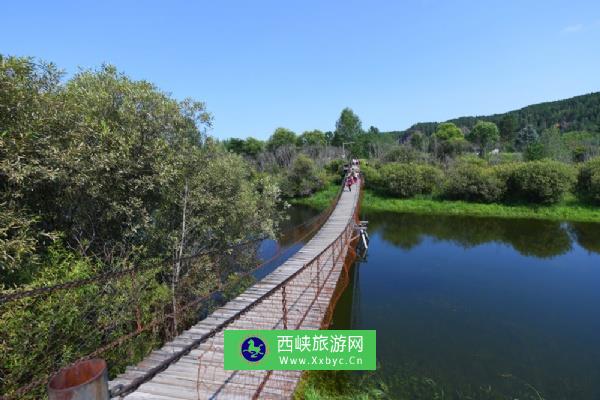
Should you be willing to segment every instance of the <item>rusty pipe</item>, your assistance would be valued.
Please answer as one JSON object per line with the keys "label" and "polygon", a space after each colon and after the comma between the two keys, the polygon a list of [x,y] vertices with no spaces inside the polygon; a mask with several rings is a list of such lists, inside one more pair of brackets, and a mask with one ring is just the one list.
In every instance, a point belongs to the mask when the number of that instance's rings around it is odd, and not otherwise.
{"label": "rusty pipe", "polygon": [[49,400],[109,400],[107,363],[101,359],[92,359],[77,363],[61,371],[50,380],[48,384],[48,396]]}

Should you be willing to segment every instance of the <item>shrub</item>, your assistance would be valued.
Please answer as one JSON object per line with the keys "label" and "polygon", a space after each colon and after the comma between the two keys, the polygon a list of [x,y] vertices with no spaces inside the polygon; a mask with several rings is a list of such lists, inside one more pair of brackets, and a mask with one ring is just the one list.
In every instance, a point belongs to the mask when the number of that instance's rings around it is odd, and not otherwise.
{"label": "shrub", "polygon": [[459,156],[455,159],[455,164],[458,165],[458,164],[463,165],[463,164],[481,167],[485,167],[489,164],[486,160],[479,157],[473,154],[467,154]]}
{"label": "shrub", "polygon": [[509,189],[510,191],[509,183],[516,170],[522,164],[519,162],[509,162],[504,164],[494,165],[492,168],[496,177],[500,180],[502,185],[504,185],[505,189],[504,197],[509,196]]}
{"label": "shrub", "polygon": [[506,186],[503,180],[498,177],[492,168],[470,163],[460,163],[449,171],[444,187],[443,193],[443,197],[450,199],[480,202],[488,203],[498,201],[503,197]]}
{"label": "shrub", "polygon": [[343,167],[345,163],[344,159],[339,158],[341,159],[335,159],[331,161],[325,166],[325,170],[326,170],[331,173],[336,174],[343,174]]}
{"label": "shrub", "polygon": [[365,187],[368,188],[373,189],[377,191],[383,191],[381,176],[379,170],[369,165],[361,165],[361,172],[363,173],[365,180]]}
{"label": "shrub", "polygon": [[397,146],[386,152],[383,158],[384,163],[385,162],[410,163],[415,162],[424,161],[427,159],[427,155],[423,153],[418,151],[411,147],[403,145]]}
{"label": "shrub", "polygon": [[487,155],[489,163],[493,165],[510,163],[519,162],[523,161],[523,157],[522,153],[506,152],[501,152],[497,154],[493,154],[489,153]]}
{"label": "shrub", "polygon": [[582,200],[591,202],[596,204],[600,204],[600,157],[597,157],[583,164],[580,169],[577,179],[576,191],[578,195]]}
{"label": "shrub", "polygon": [[575,173],[572,167],[566,164],[557,161],[545,160],[541,160],[518,164],[510,174],[507,181],[508,187],[508,195],[516,200],[535,203],[550,204],[558,202],[563,198],[564,194],[571,189],[575,181]]}
{"label": "shrub", "polygon": [[545,155],[544,145],[542,143],[536,142],[538,143],[533,143],[526,147],[526,148],[523,154],[525,160],[530,161],[540,160],[544,159]]}
{"label": "shrub", "polygon": [[430,165],[417,165],[417,170],[421,180],[421,194],[432,194],[435,190],[443,181],[444,176],[442,171],[438,168]]}
{"label": "shrub", "polygon": [[380,178],[380,187],[383,192],[390,195],[405,198],[412,197],[419,194],[431,194],[436,185],[441,181],[442,174],[440,170],[434,167],[427,165],[419,165],[411,163],[401,164],[403,163],[390,163],[385,165],[379,170]]}
{"label": "shrub", "polygon": [[320,189],[324,186],[324,179],[323,174],[318,172],[313,160],[303,154],[299,154],[293,162],[289,171],[286,175],[283,181],[282,193],[288,197],[307,196]]}

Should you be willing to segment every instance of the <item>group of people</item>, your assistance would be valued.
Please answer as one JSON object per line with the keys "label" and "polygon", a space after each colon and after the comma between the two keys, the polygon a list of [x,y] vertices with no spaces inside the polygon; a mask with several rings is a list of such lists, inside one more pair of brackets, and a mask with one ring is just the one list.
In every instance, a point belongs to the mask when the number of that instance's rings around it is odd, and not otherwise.
{"label": "group of people", "polygon": [[352,159],[352,162],[350,172],[347,174],[346,179],[345,185],[346,185],[349,191],[351,191],[351,189],[352,185],[358,183],[358,172],[359,160],[357,159]]}

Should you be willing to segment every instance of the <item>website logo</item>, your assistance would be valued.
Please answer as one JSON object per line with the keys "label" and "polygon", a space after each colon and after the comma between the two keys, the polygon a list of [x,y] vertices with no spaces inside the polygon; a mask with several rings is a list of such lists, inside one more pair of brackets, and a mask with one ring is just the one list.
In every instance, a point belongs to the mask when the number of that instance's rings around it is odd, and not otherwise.
{"label": "website logo", "polygon": [[376,332],[372,330],[224,330],[224,370],[376,370]]}
{"label": "website logo", "polygon": [[241,349],[241,353],[244,358],[245,359],[250,362],[257,362],[261,360],[265,356],[266,352],[266,346],[263,340],[257,337],[250,337],[242,342]]}

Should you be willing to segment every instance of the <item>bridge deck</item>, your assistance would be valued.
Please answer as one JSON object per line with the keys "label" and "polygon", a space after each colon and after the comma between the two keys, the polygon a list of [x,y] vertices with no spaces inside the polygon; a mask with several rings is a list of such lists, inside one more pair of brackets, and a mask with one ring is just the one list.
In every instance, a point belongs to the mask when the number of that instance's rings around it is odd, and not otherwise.
{"label": "bridge deck", "polygon": [[[347,250],[348,236],[353,232],[347,225],[358,203],[360,185],[355,185],[353,192],[344,191],[330,217],[318,232],[305,246],[269,275],[158,350],[152,353],[135,367],[128,367],[126,372],[110,383],[111,387],[120,384],[129,384],[183,350],[192,349],[124,398],[128,400],[155,399],[159,400],[176,399],[196,400],[201,399],[247,399],[255,396],[264,399],[282,399],[291,397],[301,376],[301,371],[274,371],[268,374],[264,371],[224,371],[223,366],[223,329],[206,340],[206,335],[220,327],[228,329],[284,329],[282,305],[282,289],[277,287],[292,275],[297,274],[285,284],[287,307],[287,329],[320,329],[340,276]],[[330,246],[341,235],[345,237],[344,246]],[[313,262],[309,268],[303,266],[314,260],[319,255],[319,263]],[[261,297],[270,292],[269,296],[257,302]]]}

